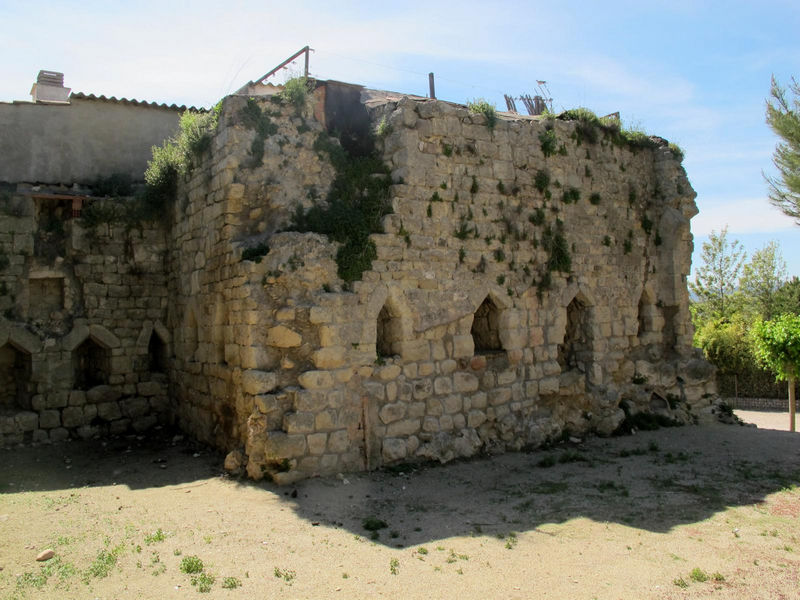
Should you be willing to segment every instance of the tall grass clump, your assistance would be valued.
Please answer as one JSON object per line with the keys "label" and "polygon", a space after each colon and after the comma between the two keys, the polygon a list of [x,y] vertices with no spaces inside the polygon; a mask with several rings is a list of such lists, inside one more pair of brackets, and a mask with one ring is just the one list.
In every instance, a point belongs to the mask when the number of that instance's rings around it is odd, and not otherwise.
{"label": "tall grass clump", "polygon": [[483,98],[479,98],[472,101],[468,102],[468,108],[472,113],[481,114],[486,118],[486,123],[489,130],[493,130],[497,122],[497,115],[495,106]]}

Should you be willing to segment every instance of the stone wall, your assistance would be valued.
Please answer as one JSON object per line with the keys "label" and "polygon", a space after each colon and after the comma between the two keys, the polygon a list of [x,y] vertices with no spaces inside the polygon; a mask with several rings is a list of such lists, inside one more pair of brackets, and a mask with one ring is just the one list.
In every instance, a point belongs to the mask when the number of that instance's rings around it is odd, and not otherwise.
{"label": "stone wall", "polygon": [[[172,335],[165,326],[167,297],[164,257],[166,242],[163,226],[142,223],[142,229],[127,230],[123,225],[102,224],[88,231],[70,210],[58,211],[59,194],[45,194],[43,189],[20,185],[5,193],[0,213],[0,365],[3,394],[0,400],[0,445],[34,441],[58,441],[71,437],[85,437],[132,430],[141,431],[170,419],[167,364]],[[51,219],[55,210],[59,219]]]}
{"label": "stone wall", "polygon": [[[627,413],[654,411],[687,423],[708,411],[714,388],[712,370],[692,351],[686,283],[691,253],[690,218],[695,214],[694,193],[679,162],[666,147],[633,149],[602,137],[595,143],[580,140],[575,123],[521,117],[503,118],[490,130],[484,117],[447,103],[406,99],[372,106],[374,121],[386,120],[380,150],[392,173],[392,213],[383,220],[385,233],[372,235],[378,256],[361,280],[347,287],[337,275],[336,244],[317,234],[284,232],[295,205],[322,202],[335,175],[324,153],[313,150],[321,128],[308,106],[301,114],[267,100],[256,101],[279,128],[264,140],[264,157],[254,160],[257,135],[244,118],[245,98],[226,98],[211,156],[184,185],[173,232],[173,280],[178,340],[176,389],[181,423],[200,437],[230,450],[226,466],[282,481],[314,474],[370,468],[405,460],[448,460],[481,452],[534,446],[569,434],[612,433]],[[270,250],[256,261],[241,259],[242,250],[265,242]],[[545,157],[542,139],[555,136],[555,153]]]}
{"label": "stone wall", "polygon": [[[301,107],[277,97],[226,97],[208,152],[195,157],[161,223],[105,221],[88,228],[79,189],[6,186],[0,221],[0,427],[0,444],[116,433],[173,421],[200,439],[228,452],[226,467],[256,479],[268,476],[281,483],[313,475],[368,469],[403,461],[442,460],[538,445],[570,435],[611,434],[627,416],[646,411],[688,424],[711,413],[714,372],[692,349],[686,283],[692,248],[689,220],[697,211],[686,173],[664,142],[635,147],[611,134],[566,121],[503,114],[493,127],[464,107],[431,100],[369,95],[369,102],[342,117],[342,103],[358,99],[358,88],[327,90],[322,83]],[[363,153],[373,144],[360,132],[368,118],[379,133],[375,150],[387,167],[370,176],[388,183],[391,211],[371,238],[376,257],[358,281],[341,280],[339,244],[320,234],[292,231],[293,215],[323,204],[341,180],[330,153],[338,143],[325,128],[360,128],[340,132],[348,148]]]}

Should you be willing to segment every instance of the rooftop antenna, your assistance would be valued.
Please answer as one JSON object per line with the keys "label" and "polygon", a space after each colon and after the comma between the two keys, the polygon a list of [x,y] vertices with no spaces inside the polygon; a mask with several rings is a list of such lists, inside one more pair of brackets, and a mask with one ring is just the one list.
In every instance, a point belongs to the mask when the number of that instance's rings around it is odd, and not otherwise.
{"label": "rooftop antenna", "polygon": [[286,70],[288,65],[305,53],[304,72],[304,77],[308,78],[309,72],[309,62],[310,52],[315,51],[308,46],[305,46],[300,50],[261,77],[242,86],[236,93],[239,94],[246,92],[249,87],[258,84],[265,84],[266,80],[273,76],[276,73],[281,70]]}

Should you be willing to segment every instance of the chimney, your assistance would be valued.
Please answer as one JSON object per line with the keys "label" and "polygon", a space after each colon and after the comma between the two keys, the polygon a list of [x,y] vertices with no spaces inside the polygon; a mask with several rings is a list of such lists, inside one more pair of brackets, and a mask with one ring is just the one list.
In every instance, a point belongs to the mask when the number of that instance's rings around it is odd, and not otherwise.
{"label": "chimney", "polygon": [[34,102],[41,103],[57,103],[68,104],[71,88],[65,88],[63,84],[64,78],[63,73],[52,71],[40,70],[37,77],[37,81],[33,86],[30,93]]}

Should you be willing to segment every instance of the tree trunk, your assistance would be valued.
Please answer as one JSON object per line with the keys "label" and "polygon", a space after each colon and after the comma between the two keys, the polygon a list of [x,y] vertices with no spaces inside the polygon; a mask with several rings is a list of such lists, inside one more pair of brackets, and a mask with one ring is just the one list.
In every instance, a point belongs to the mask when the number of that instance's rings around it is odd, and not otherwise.
{"label": "tree trunk", "polygon": [[795,382],[794,378],[790,378],[788,383],[789,389],[789,402],[790,424],[790,431],[796,431],[795,424],[796,401],[795,394]]}

